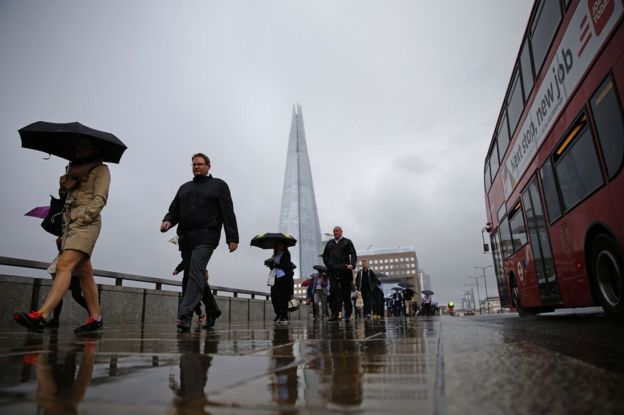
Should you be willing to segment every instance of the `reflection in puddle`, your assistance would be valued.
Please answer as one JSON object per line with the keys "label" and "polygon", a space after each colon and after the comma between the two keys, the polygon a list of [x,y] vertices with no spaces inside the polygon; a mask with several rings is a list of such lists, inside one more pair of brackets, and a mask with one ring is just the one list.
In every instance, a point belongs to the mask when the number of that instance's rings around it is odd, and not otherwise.
{"label": "reflection in puddle", "polygon": [[107,329],[102,338],[88,339],[78,338],[72,334],[44,334],[22,338],[22,345],[10,354],[0,355],[0,363],[5,370],[0,377],[0,409],[4,413],[33,412],[25,408],[34,405],[41,413],[60,414],[83,412],[101,412],[103,407],[125,408],[122,413],[148,412],[156,408],[175,413],[227,413],[227,408],[294,413],[301,411],[351,410],[400,412],[408,408],[432,409],[437,337],[436,328],[431,321],[380,320],[382,321],[332,324],[296,322],[280,325],[237,326],[231,330],[197,331],[177,337],[170,328],[140,332],[131,328]]}

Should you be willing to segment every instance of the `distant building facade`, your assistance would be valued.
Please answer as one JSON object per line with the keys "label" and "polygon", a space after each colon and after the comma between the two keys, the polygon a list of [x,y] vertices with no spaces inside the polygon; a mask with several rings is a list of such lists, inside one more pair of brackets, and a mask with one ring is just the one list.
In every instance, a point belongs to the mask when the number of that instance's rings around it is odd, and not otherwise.
{"label": "distant building facade", "polygon": [[280,215],[279,226],[279,231],[290,234],[297,239],[297,245],[289,249],[293,263],[297,266],[294,277],[296,290],[300,289],[298,282],[313,272],[312,266],[323,263],[319,256],[322,251],[320,226],[308,153],[301,105],[296,105],[293,109],[284,180]]}
{"label": "distant building facade", "polygon": [[419,272],[422,290],[429,290],[433,291],[431,280],[431,276],[423,271]]}
{"label": "distant building facade", "polygon": [[383,284],[396,283],[403,283],[402,285],[408,286],[415,292],[416,298],[420,298],[420,287],[418,259],[414,247],[395,247],[393,248],[377,248],[357,251],[358,259],[358,264],[356,272],[361,268],[361,261],[367,259],[370,267],[376,272]]}

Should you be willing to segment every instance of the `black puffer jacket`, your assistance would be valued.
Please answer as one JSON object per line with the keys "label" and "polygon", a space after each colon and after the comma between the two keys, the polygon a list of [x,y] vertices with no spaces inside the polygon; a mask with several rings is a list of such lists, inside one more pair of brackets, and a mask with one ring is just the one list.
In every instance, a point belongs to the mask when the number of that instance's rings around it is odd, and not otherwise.
{"label": "black puffer jacket", "polygon": [[233,204],[228,186],[223,180],[209,176],[195,176],[192,181],[187,182],[180,187],[163,220],[170,222],[172,226],[178,225],[177,232],[179,239],[179,250],[186,250],[191,249],[202,243],[216,247],[219,243],[222,225],[225,231],[227,243],[233,242],[238,243],[239,239],[235,214],[233,208]]}
{"label": "black puffer jacket", "polygon": [[348,239],[343,237],[337,242],[333,239],[327,242],[322,257],[324,264],[331,270],[344,270],[349,263],[355,268],[357,261],[356,251],[352,242]]}

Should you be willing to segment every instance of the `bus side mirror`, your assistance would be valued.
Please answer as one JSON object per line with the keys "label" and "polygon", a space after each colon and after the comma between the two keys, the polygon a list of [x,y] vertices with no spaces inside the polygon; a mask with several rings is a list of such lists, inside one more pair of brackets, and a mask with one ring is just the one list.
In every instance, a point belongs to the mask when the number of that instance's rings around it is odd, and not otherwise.
{"label": "bus side mirror", "polygon": [[483,250],[484,252],[488,252],[489,250],[489,246],[486,242],[486,244],[483,244]]}

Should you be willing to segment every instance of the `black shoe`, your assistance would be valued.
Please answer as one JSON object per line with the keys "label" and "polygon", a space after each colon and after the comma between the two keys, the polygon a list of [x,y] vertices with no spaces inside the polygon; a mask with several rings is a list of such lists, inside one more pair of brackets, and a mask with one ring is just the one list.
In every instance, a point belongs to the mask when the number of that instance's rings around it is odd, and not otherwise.
{"label": "black shoe", "polygon": [[206,317],[206,322],[202,327],[202,329],[209,329],[213,327],[215,325],[217,316],[209,315],[207,316]]}
{"label": "black shoe", "polygon": [[279,315],[276,315],[273,320],[275,322],[276,322],[280,319]]}
{"label": "black shoe", "polygon": [[332,316],[327,320],[330,322],[338,321],[341,319],[337,316]]}
{"label": "black shoe", "polygon": [[16,312],[14,315],[14,320],[19,324],[31,331],[39,332],[40,333],[44,331],[45,325],[45,321],[41,313],[37,311],[30,312],[32,313]]}
{"label": "black shoe", "polygon": [[74,333],[79,334],[90,333],[101,330],[103,327],[103,320],[101,317],[99,320],[89,317],[86,322],[82,325],[74,329]]}
{"label": "black shoe", "polygon": [[189,333],[190,331],[190,327],[187,327],[180,324],[178,324],[177,327],[177,333]]}
{"label": "black shoe", "polygon": [[53,318],[46,322],[45,323],[45,327],[51,329],[55,329],[59,328],[60,322],[61,321],[57,318]]}

